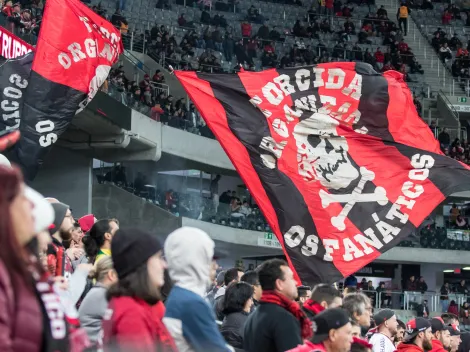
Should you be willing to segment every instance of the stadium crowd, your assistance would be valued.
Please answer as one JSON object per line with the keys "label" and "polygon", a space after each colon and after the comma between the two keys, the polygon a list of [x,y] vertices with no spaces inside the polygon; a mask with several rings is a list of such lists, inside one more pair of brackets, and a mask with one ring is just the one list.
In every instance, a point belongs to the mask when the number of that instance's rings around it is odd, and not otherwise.
{"label": "stadium crowd", "polygon": [[[3,157],[0,169],[0,208],[4,216],[0,217],[1,238],[0,255],[0,350],[5,351],[90,351],[102,349],[109,351],[307,351],[347,352],[352,351],[469,351],[470,334],[460,332],[458,315],[448,313],[429,319],[428,313],[414,318],[405,324],[398,320],[395,312],[387,308],[374,312],[373,304],[366,291],[372,286],[363,280],[360,285],[349,277],[342,283],[343,293],[328,284],[318,284],[313,287],[299,286],[287,262],[281,259],[267,260],[254,270],[245,271],[241,268],[230,268],[219,272],[217,262],[227,254],[218,250],[206,232],[195,228],[182,227],[169,234],[164,243],[148,232],[135,228],[121,227],[118,219],[96,219],[93,214],[87,214],[77,219],[69,206],[53,198],[44,198],[24,184],[21,173]],[[412,277],[406,289],[423,290],[424,280],[414,284]],[[461,322],[466,325],[468,321],[468,308]]]}

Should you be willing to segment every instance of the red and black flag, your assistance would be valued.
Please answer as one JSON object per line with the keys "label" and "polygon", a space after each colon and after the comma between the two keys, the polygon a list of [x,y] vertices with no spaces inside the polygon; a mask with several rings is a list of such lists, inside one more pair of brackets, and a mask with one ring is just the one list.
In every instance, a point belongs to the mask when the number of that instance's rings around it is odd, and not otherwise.
{"label": "red and black flag", "polygon": [[32,51],[24,55],[7,60],[0,65],[0,110],[2,117],[0,120],[0,132],[19,129],[26,90],[28,86],[34,54]]}
{"label": "red and black flag", "polygon": [[410,92],[399,73],[391,71],[379,75],[366,63],[329,63],[315,66],[286,69],[272,69],[261,72],[242,72],[232,75],[176,71],[176,75],[235,166],[280,242],[297,279],[305,283],[332,282],[355,272],[404,239],[452,192],[470,188],[470,173],[468,167],[441,154],[439,146],[428,126],[417,115]]}
{"label": "red and black flag", "polygon": [[84,109],[88,102],[92,99],[107,77],[112,65],[117,62],[119,55],[123,51],[120,33],[112,24],[94,12],[78,0],[48,0],[46,4],[28,86],[25,94],[20,126],[21,138],[10,157],[21,166],[27,179],[34,178],[38,168],[51,146],[67,128],[74,115]]}

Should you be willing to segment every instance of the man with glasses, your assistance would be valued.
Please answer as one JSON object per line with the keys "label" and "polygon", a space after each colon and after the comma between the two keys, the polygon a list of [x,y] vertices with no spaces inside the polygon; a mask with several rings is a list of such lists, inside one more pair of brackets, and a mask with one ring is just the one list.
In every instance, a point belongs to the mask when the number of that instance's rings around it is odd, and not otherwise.
{"label": "man with glasses", "polygon": [[370,325],[371,317],[373,309],[370,298],[362,293],[352,293],[346,295],[343,299],[343,307],[348,313],[351,319],[361,326],[362,336],[365,336]]}
{"label": "man with glasses", "polygon": [[71,230],[74,224],[74,219],[68,205],[58,202],[51,203],[55,213],[55,221],[50,225],[49,229],[52,239],[52,243],[48,246],[47,257],[47,263],[49,272],[54,276],[62,276],[67,279],[68,279],[73,272],[72,262],[68,255],[65,253],[66,251],[64,244],[71,240]]}

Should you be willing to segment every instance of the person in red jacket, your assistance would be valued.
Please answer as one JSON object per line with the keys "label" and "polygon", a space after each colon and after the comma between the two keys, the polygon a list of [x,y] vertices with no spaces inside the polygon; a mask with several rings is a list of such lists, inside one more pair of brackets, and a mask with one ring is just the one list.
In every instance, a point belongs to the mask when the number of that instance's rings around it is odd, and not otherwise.
{"label": "person in red jacket", "polygon": [[430,351],[432,348],[432,334],[431,323],[428,319],[422,318],[417,318],[409,321],[406,325],[406,334],[403,342],[397,346],[397,352],[419,352]]}
{"label": "person in red jacket", "polygon": [[332,308],[323,311],[315,316],[312,320],[315,328],[314,336],[304,344],[288,351],[289,352],[349,352],[353,341],[352,332],[352,326],[350,322],[349,317],[346,311],[340,308]]}
{"label": "person in red jacket", "polygon": [[150,352],[158,351],[163,352],[177,352],[176,346],[171,336],[162,321],[165,311],[163,304],[160,298],[160,289],[164,283],[164,272],[166,264],[162,256],[162,247],[156,237],[137,229],[119,229],[116,233],[111,245],[112,258],[119,281],[109,288],[107,295],[109,302],[108,313],[103,322],[104,344],[105,350],[112,350]]}
{"label": "person in red jacket", "polygon": [[251,37],[252,29],[252,28],[251,24],[247,21],[243,21],[241,24],[241,28],[242,36],[245,37]]}
{"label": "person in red jacket", "polygon": [[376,62],[379,69],[380,70],[382,69],[384,65],[384,61],[385,57],[383,51],[382,53],[379,46],[377,49],[377,50],[374,55],[375,57]]}
{"label": "person in red jacket", "polygon": [[432,338],[432,350],[429,352],[447,352],[450,345],[451,340],[449,328],[445,326],[443,319],[439,317],[431,318],[431,324],[433,337]]}

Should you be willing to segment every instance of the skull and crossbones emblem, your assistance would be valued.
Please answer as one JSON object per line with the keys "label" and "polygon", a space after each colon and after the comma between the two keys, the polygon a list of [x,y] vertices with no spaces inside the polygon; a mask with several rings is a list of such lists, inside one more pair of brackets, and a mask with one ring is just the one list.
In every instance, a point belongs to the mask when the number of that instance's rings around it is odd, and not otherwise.
{"label": "skull and crossbones emblem", "polygon": [[329,193],[321,189],[319,193],[323,209],[327,208],[333,203],[346,203],[338,215],[331,217],[331,224],[340,231],[345,230],[345,220],[356,203],[367,202],[376,202],[380,205],[386,205],[388,201],[386,190],[382,187],[376,187],[373,193],[363,193],[366,182],[375,180],[375,173],[364,167],[357,168],[351,161],[347,153],[349,147],[345,137],[338,135],[335,127],[340,123],[330,116],[320,112],[314,114],[310,117],[301,121],[295,126],[293,134],[296,141],[297,152],[298,172],[307,182],[318,181],[328,190],[339,190],[348,188],[353,181],[359,180],[351,193]]}

